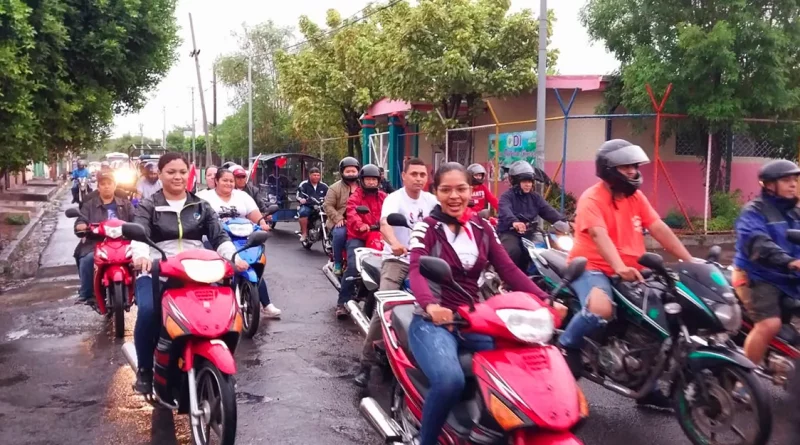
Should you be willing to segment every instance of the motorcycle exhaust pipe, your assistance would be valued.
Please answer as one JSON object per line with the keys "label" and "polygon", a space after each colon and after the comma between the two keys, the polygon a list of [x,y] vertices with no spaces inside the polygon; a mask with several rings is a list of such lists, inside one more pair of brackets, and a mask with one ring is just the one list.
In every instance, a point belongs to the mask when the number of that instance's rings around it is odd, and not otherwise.
{"label": "motorcycle exhaust pipe", "polygon": [[325,265],[322,269],[324,274],[335,288],[340,291],[341,284],[338,276],[335,275],[333,271],[332,265],[330,263]]}
{"label": "motorcycle exhaust pipe", "polygon": [[380,434],[383,439],[384,443],[402,440],[400,432],[392,420],[388,417],[386,413],[379,405],[376,400],[370,397],[364,397],[360,403],[359,410],[363,416],[367,418],[373,428]]}
{"label": "motorcycle exhaust pipe", "polygon": [[349,310],[351,318],[361,330],[363,335],[366,336],[369,330],[370,322],[361,310],[356,301],[350,300],[346,305]]}
{"label": "motorcycle exhaust pipe", "polygon": [[134,344],[130,342],[126,342],[122,347],[123,356],[124,356],[132,370],[136,373],[138,370],[138,359],[135,348]]}

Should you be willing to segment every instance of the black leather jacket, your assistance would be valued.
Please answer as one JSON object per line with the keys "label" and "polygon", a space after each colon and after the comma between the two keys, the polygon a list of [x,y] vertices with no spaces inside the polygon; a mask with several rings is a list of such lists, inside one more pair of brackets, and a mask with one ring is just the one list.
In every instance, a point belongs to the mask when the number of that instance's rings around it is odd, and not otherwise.
{"label": "black leather jacket", "polygon": [[220,225],[217,214],[209,204],[192,193],[187,192],[186,201],[179,215],[171,209],[162,191],[158,191],[150,197],[140,202],[134,213],[134,222],[143,226],[150,239],[155,243],[176,240],[190,240],[201,242],[204,234],[215,250],[230,238]]}
{"label": "black leather jacket", "polygon": [[[79,224],[99,223],[108,219],[108,212],[97,192],[93,192],[86,196],[86,200],[80,206],[81,215],[74,221],[74,228]],[[102,238],[88,234],[79,243],[76,247],[74,254],[75,258],[80,258],[94,251],[94,247]],[[118,219],[128,222],[132,221],[134,210],[129,200],[115,196],[114,201],[117,206],[117,215]]]}

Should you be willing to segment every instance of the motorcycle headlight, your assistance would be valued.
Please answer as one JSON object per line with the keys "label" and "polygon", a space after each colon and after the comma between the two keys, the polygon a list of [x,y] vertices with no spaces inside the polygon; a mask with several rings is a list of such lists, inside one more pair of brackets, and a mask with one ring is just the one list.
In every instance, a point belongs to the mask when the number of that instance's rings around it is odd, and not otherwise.
{"label": "motorcycle headlight", "polygon": [[229,224],[228,227],[232,235],[243,238],[248,237],[252,232],[253,234],[254,229],[252,224]]}
{"label": "motorcycle headlight", "polygon": [[277,203],[277,199],[276,195],[272,194],[269,194],[268,197],[269,202],[272,204],[273,204]]}
{"label": "motorcycle headlight", "polygon": [[110,227],[106,226],[105,228],[104,226],[105,236],[113,239],[117,239],[122,237],[122,228],[121,226],[117,227]]}
{"label": "motorcycle headlight", "polygon": [[559,236],[557,239],[557,243],[558,245],[562,250],[569,251],[573,248],[574,242],[574,240],[569,236]]}
{"label": "motorcycle headlight", "polygon": [[224,260],[210,260],[212,261],[187,259],[182,261],[181,262],[188,277],[195,282],[204,283],[214,283],[222,280],[225,276],[226,269]]}
{"label": "motorcycle headlight", "polygon": [[529,343],[546,343],[551,340],[554,330],[554,322],[551,312],[546,308],[541,308],[533,311],[516,309],[502,309],[495,311],[499,318],[503,321],[510,332],[520,340]]}
{"label": "motorcycle headlight", "polygon": [[735,332],[739,330],[742,322],[741,310],[738,304],[718,304],[714,309],[714,315],[718,318],[725,329],[730,332]]}
{"label": "motorcycle headlight", "polygon": [[135,182],[135,173],[131,170],[125,169],[123,170],[118,170],[114,171],[115,181],[119,184],[129,184]]}

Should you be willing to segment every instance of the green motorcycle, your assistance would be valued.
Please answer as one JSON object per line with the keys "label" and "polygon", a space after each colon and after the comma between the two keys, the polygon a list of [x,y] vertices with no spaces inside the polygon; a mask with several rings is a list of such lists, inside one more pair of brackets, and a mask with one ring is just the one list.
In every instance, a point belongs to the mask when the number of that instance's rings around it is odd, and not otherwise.
{"label": "green motorcycle", "polygon": [[[586,339],[582,352],[584,377],[614,392],[633,399],[642,399],[654,390],[668,393],[674,404],[675,415],[692,443],[698,445],[762,445],[767,443],[771,434],[772,418],[768,393],[755,373],[756,366],[738,351],[730,348],[728,333],[738,331],[741,324],[741,313],[732,289],[716,267],[706,262],[680,262],[671,269],[665,267],[662,256],[647,252],[638,261],[644,268],[645,283],[629,283],[612,276],[616,315],[603,330]],[[577,299],[569,284],[551,279],[546,283],[558,286],[559,300],[572,310],[567,319],[574,315]],[[565,260],[557,261],[550,257],[548,266],[557,272],[565,270]],[[738,414],[745,414],[741,423],[738,419]]]}

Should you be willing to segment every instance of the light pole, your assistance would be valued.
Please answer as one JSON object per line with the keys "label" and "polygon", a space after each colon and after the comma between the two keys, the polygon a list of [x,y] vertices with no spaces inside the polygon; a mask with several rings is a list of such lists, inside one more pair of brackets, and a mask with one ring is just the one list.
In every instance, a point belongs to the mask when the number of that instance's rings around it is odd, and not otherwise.
{"label": "light pole", "polygon": [[247,164],[249,169],[253,155],[253,102],[252,67],[252,56],[248,53],[248,157]]}
{"label": "light pole", "polygon": [[195,133],[195,112],[194,91],[194,87],[191,87],[192,95],[192,120],[191,125],[192,139],[191,143],[192,149],[192,162],[196,164],[197,163],[196,158],[196,151],[195,142],[196,138]]}
{"label": "light pole", "polygon": [[536,159],[538,168],[544,169],[545,137],[546,111],[546,87],[547,65],[547,0],[540,0],[540,3],[538,60],[537,103],[536,134]]}

